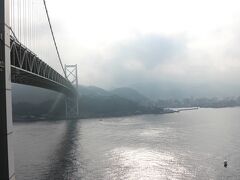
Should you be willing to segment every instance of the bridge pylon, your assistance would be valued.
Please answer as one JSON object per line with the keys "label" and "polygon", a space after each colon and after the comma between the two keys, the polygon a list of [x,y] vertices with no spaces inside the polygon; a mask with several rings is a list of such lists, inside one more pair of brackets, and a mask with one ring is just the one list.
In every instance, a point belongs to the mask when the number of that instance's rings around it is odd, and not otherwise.
{"label": "bridge pylon", "polygon": [[9,12],[10,8],[9,4],[9,0],[0,0],[0,179],[7,180],[15,180],[14,163],[13,140],[13,134],[12,111],[12,101],[11,80],[11,71],[10,48],[10,31],[9,27],[10,19],[10,14]]}
{"label": "bridge pylon", "polygon": [[72,84],[76,89],[76,94],[74,95],[70,95],[66,96],[65,100],[66,108],[66,117],[67,119],[71,119],[78,118],[79,114],[78,99],[78,73],[77,64],[73,65],[65,65],[65,73],[66,77]]}

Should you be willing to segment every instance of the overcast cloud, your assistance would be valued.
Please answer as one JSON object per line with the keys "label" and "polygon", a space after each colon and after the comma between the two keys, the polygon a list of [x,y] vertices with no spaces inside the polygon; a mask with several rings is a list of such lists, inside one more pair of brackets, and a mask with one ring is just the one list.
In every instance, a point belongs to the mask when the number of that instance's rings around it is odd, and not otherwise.
{"label": "overcast cloud", "polygon": [[[162,0],[124,0],[120,1],[104,0],[100,1],[96,0],[71,0],[67,1],[48,0],[49,10],[60,48],[64,63],[74,64],[77,63],[79,67],[79,71],[80,83],[86,85],[94,85],[109,89],[116,88],[121,86],[140,87],[139,84],[151,84],[150,90],[152,86],[161,87],[161,85],[182,89],[190,89],[194,87],[200,88],[205,87],[204,92],[209,86],[209,94],[216,92],[216,95],[230,96],[238,95],[240,84],[237,77],[240,77],[240,13],[239,9],[240,3],[236,0],[214,0],[210,1],[204,0],[199,1],[185,0],[181,1],[175,0],[166,1]],[[57,2],[58,6],[54,6]]]}

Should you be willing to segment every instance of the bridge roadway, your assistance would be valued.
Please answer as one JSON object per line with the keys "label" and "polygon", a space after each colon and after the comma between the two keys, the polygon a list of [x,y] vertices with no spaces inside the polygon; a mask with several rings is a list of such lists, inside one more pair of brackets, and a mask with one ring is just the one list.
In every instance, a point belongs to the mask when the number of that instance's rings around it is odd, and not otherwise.
{"label": "bridge roadway", "polygon": [[44,62],[30,50],[26,47],[17,41],[15,38],[11,37],[10,39],[11,57],[11,78],[13,83],[17,83],[22,84],[34,86],[49,89],[59,92],[60,92],[68,96],[77,94],[76,93],[76,89],[69,80],[64,77]]}

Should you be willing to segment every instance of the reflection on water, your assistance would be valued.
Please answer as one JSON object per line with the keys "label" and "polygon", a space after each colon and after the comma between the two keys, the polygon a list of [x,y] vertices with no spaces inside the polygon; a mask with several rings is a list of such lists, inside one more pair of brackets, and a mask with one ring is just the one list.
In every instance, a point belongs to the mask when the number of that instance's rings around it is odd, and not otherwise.
{"label": "reflection on water", "polygon": [[[240,136],[239,132],[240,126],[240,108],[225,108],[223,109],[201,109],[193,111],[189,111],[173,114],[137,116],[119,118],[93,119],[69,121],[39,122],[31,123],[15,123],[15,159],[17,178],[26,180],[39,179],[69,179],[73,180],[78,179],[153,179],[240,179]],[[228,160],[228,168],[223,168],[223,163],[224,159]]]}
{"label": "reflection on water", "polygon": [[[110,177],[112,178],[117,177],[121,177],[121,179],[163,179],[167,177],[170,179],[174,179],[181,178],[181,175],[184,174],[189,177],[192,177],[191,173],[188,172],[186,168],[181,165],[174,155],[164,152],[152,151],[154,150],[139,148],[141,149],[122,148],[112,150],[110,155],[112,163],[112,167],[107,173],[106,177]],[[118,170],[122,169],[122,171]]]}
{"label": "reflection on water", "polygon": [[[50,157],[51,162],[48,174],[47,175],[46,179],[50,179],[54,176],[54,179],[70,179],[72,174],[78,170],[80,164],[79,163],[76,158],[78,149],[77,150],[78,138],[78,132],[77,123],[76,119],[71,121],[67,122],[65,131],[63,131],[63,134],[61,139],[54,152],[53,151],[53,156]],[[59,170],[61,170],[61,173],[59,173]]]}

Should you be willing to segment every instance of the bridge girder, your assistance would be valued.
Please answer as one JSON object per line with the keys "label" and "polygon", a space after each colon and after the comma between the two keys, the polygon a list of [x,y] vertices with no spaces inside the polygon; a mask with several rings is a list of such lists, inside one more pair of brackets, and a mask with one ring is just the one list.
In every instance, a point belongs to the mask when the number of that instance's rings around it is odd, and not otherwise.
{"label": "bridge girder", "polygon": [[60,92],[68,96],[76,94],[76,92],[75,87],[71,84],[69,80],[64,77],[44,62],[30,50],[17,41],[15,38],[11,37],[11,62],[12,78],[12,82],[22,84],[34,86],[53,90],[59,92]]}

